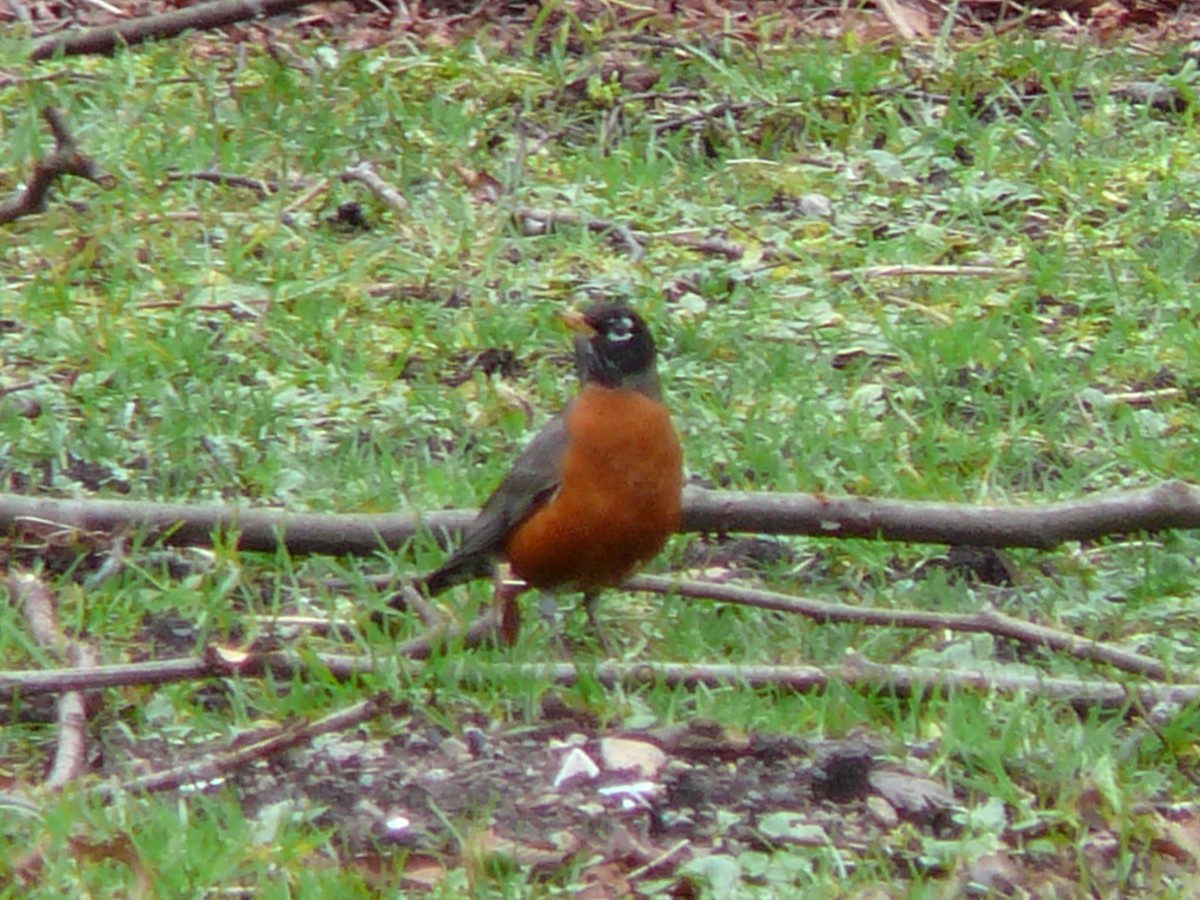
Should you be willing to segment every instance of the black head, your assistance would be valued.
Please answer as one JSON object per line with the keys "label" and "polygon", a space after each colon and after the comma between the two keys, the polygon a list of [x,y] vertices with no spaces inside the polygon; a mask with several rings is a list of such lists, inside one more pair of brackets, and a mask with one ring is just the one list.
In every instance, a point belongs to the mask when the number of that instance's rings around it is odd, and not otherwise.
{"label": "black head", "polygon": [[576,369],[583,384],[597,384],[605,387],[635,389],[657,396],[656,349],[653,339],[643,319],[628,307],[620,303],[602,302],[587,307],[578,313],[563,316],[570,326],[580,333],[575,339]]}

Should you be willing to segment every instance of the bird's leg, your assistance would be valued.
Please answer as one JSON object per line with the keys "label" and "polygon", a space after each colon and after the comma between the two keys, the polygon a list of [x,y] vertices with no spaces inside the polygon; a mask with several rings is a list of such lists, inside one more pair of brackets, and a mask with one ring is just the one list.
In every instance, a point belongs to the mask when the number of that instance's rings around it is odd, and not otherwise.
{"label": "bird's leg", "polygon": [[498,618],[500,642],[508,647],[515,644],[519,633],[520,623],[520,611],[516,599],[527,587],[524,581],[516,577],[506,564],[497,568],[493,586],[493,607]]}
{"label": "bird's leg", "polygon": [[570,653],[564,638],[563,630],[558,613],[558,608],[555,596],[547,591],[540,591],[538,599],[538,608],[539,614],[548,629],[560,655],[565,659],[570,659]]}
{"label": "bird's leg", "polygon": [[612,657],[614,654],[596,617],[596,608],[599,598],[599,592],[585,592],[583,600],[586,616],[601,649],[605,656]]}

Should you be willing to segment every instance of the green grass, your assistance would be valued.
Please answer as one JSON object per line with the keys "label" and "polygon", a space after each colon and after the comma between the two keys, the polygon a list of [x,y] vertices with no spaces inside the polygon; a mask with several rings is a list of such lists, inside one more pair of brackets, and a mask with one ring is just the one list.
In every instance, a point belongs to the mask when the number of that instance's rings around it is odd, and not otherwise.
{"label": "green grass", "polygon": [[[1191,88],[1192,73],[1171,56],[1067,46],[1021,34],[960,47],[942,65],[847,41],[745,50],[733,41],[650,52],[629,44],[621,58],[659,72],[658,92],[687,90],[687,99],[649,101],[595,77],[582,96],[567,84],[599,71],[599,51],[576,55],[556,32],[543,53],[507,53],[487,44],[356,52],[327,41],[296,46],[312,73],[202,37],[30,70],[73,74],[0,86],[0,169],[10,190],[49,141],[36,110],[59,105],[85,150],[118,178],[113,191],[68,180],[47,212],[6,227],[0,249],[3,384],[36,380],[37,416],[0,397],[0,473],[9,489],[32,494],[242,502],[314,511],[427,510],[478,504],[533,428],[571,395],[569,352],[552,313],[563,304],[612,293],[644,309],[661,341],[667,385],[693,480],[727,487],[979,502],[1047,501],[1194,474],[1200,464],[1196,386],[1196,133],[1192,110],[1171,116],[1109,96],[1113,85],[1136,78]],[[1181,710],[1161,728],[1171,750],[1130,718],[1077,714],[1045,700],[960,695],[914,702],[841,690],[801,697],[727,689],[690,693],[658,687],[608,693],[592,683],[565,692],[569,701],[614,724],[714,719],[732,728],[787,731],[818,739],[869,731],[890,743],[933,742],[936,770],[981,804],[990,797],[1030,828],[1029,857],[1083,845],[1079,795],[1097,780],[1123,840],[1144,848],[1147,828],[1131,811],[1140,801],[1184,801],[1195,793],[1172,754],[1191,765],[1196,710]],[[0,842],[10,860],[35,840],[50,848],[39,891],[119,895],[135,869],[69,849],[69,839],[131,841],[166,897],[235,888],[266,897],[371,891],[361,872],[337,866],[330,836],[300,811],[277,827],[240,819],[235,795],[123,800],[104,809],[70,791]],[[95,561],[51,568],[64,624],[84,631],[111,663],[146,649],[143,616],[175,612],[194,625],[193,648],[254,635],[251,616],[295,605],[352,616],[358,651],[386,661],[392,638],[368,620],[381,599],[365,586],[351,597],[320,586],[322,577],[424,568],[441,557],[428,541],[403,556],[365,561],[263,557],[223,547],[182,577],[138,549],[115,578],[81,587]],[[1013,555],[1025,582],[1006,599],[1008,612],[1133,646],[1183,669],[1196,663],[1196,537],[1177,533],[1147,543]],[[546,684],[513,678],[463,693],[451,657],[415,685],[398,670],[352,685],[225,681],[217,702],[197,685],[106,692],[91,735],[125,748],[153,738],[179,749],[216,744],[259,721],[324,714],[381,685],[408,699],[436,689],[452,730],[462,709],[515,723],[536,720]],[[1008,665],[993,643],[969,636],[910,648],[913,633],[803,622],[678,600],[612,596],[602,609],[612,631],[637,659],[835,664],[851,649],[876,659]],[[793,560],[768,571],[773,588],[876,605],[968,610],[996,599],[983,588],[911,574],[936,548],[793,539]],[[609,218],[651,232],[718,230],[748,252],[735,262],[652,240],[642,261],[583,228],[525,237],[511,219],[514,202]],[[745,891],[845,889],[833,851],[813,860],[744,858],[736,875]],[[2,774],[27,784],[41,778],[55,730],[14,722],[0,736]],[[327,193],[291,211],[300,189],[260,200],[250,192],[169,176],[207,168],[278,181],[328,179]],[[833,278],[841,270],[896,264],[1011,266],[1013,277]],[[31,641],[18,611],[0,607],[0,667],[29,668],[52,663]],[[957,846],[931,843],[908,876],[918,897],[975,847],[965,836]],[[399,213],[337,175],[359,159],[371,160],[412,206]],[[1080,872],[1080,887],[1143,891],[1149,864],[1135,854],[1127,872]],[[1101,394],[1172,385],[1186,393],[1141,410],[1100,402]],[[453,166],[490,173],[512,193],[499,205],[474,200]],[[515,353],[515,375],[504,379],[468,369],[472,355],[492,347]],[[347,234],[324,221],[345,200],[362,203],[373,229]],[[727,99],[755,105],[683,128],[654,128]],[[1109,674],[1044,653],[1026,661],[1059,676]],[[535,621],[509,659],[540,660],[551,644]],[[854,884],[897,874],[884,854],[856,869]],[[6,38],[0,65],[22,72],[22,45]],[[522,895],[523,873],[498,875],[496,891]],[[826,197],[833,216],[804,213],[806,194]],[[686,539],[678,538],[656,568],[679,567]],[[457,595],[485,602],[483,584]]]}

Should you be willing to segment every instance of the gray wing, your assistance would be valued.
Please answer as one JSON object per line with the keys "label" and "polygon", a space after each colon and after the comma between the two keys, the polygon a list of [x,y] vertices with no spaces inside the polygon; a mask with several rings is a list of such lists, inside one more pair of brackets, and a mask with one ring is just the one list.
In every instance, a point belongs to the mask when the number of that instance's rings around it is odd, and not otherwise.
{"label": "gray wing", "polygon": [[432,596],[452,586],[490,574],[494,559],[511,530],[551,497],[558,488],[566,436],[564,419],[561,415],[549,421],[518,457],[505,477],[485,502],[478,516],[465,530],[462,543],[443,565],[423,580],[427,595]]}

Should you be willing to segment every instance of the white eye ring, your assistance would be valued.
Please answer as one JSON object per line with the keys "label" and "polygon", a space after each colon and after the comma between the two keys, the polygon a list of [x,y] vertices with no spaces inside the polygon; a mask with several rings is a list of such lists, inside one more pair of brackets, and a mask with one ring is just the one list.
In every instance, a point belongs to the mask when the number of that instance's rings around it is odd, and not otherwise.
{"label": "white eye ring", "polygon": [[610,341],[614,343],[622,343],[631,339],[634,335],[634,323],[632,319],[628,317],[622,317],[614,323],[613,328],[608,331],[607,336]]}

